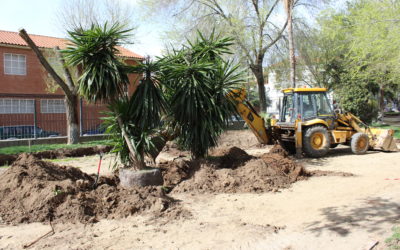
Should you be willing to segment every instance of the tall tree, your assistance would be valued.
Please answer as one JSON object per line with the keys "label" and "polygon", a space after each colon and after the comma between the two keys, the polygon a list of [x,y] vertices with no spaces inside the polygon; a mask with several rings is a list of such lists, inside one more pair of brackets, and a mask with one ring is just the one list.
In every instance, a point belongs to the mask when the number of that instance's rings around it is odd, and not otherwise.
{"label": "tall tree", "polygon": [[148,0],[146,5],[154,8],[167,10],[169,13],[172,9],[178,18],[188,15],[191,23],[183,23],[179,26],[184,26],[185,31],[183,35],[202,27],[215,28],[234,38],[236,46],[244,60],[247,64],[256,79],[259,92],[260,105],[263,112],[266,112],[266,97],[264,71],[263,65],[269,49],[276,44],[278,40],[282,37],[287,25],[287,21],[277,17],[280,12],[280,0],[195,0],[190,2],[178,0],[168,1],[158,6],[158,1],[152,0]]}
{"label": "tall tree", "polygon": [[288,30],[289,50],[290,71],[290,79],[291,85],[294,89],[296,86],[296,63],[295,50],[295,46],[293,32],[293,18],[292,13],[293,15],[294,0],[283,0],[287,16],[288,22]]}
{"label": "tall tree", "polygon": [[331,40],[340,40],[344,42],[335,49],[346,51],[342,56],[346,63],[346,71],[351,79],[368,79],[368,82],[372,81],[378,88],[379,104],[380,112],[383,113],[384,109],[384,99],[387,94],[398,90],[400,85],[400,72],[399,67],[400,57],[398,52],[400,49],[400,39],[398,34],[400,34],[399,18],[400,14],[400,4],[398,1],[386,0],[379,1],[369,0],[356,0],[349,4],[345,11],[337,12],[331,12],[324,16],[321,21],[322,27],[322,35]]}
{"label": "tall tree", "polygon": [[65,95],[65,100],[67,123],[67,132],[68,144],[75,144],[79,142],[79,127],[77,107],[78,105],[78,92],[77,94],[78,87],[73,80],[69,70],[66,66],[64,60],[63,56],[61,55],[58,47],[55,47],[54,53],[56,53],[58,59],[61,65],[64,74],[64,78],[60,77],[55,70],[49,63],[45,57],[42,52],[33,41],[25,30],[21,29],[19,32],[19,34],[25,41],[28,45],[34,52],[42,65],[51,76],[59,87],[61,88]]}
{"label": "tall tree", "polygon": [[106,23],[115,23],[117,22],[129,28],[134,28],[133,22],[134,12],[132,6],[127,2],[120,0],[70,0],[66,1],[62,1],[59,8],[55,19],[57,28],[66,31],[72,31],[78,29],[86,30],[91,28],[93,24],[102,25]]}
{"label": "tall tree", "polygon": [[[271,50],[285,34],[286,27],[288,23],[283,6],[282,1],[278,0],[194,0],[190,1],[178,0],[161,1],[153,0],[144,0],[144,4],[150,13],[156,13],[160,15],[162,9],[167,14],[163,16],[163,20],[167,18],[174,20],[174,29],[177,31],[173,33],[175,40],[182,41],[184,36],[190,36],[198,29],[206,33],[211,33],[214,28],[218,31],[234,38],[236,49],[240,62],[245,62],[253,74],[256,80],[259,92],[260,105],[263,112],[266,112],[266,99],[265,86],[267,79],[265,79],[264,68],[269,57]],[[292,10],[304,7],[309,8],[313,2],[317,3],[326,2],[326,0],[292,0]]]}

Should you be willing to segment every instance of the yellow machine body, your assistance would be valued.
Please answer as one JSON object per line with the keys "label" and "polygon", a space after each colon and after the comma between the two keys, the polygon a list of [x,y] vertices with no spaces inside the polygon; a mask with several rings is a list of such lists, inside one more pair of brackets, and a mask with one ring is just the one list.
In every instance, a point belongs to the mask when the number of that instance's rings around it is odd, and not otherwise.
{"label": "yellow machine body", "polygon": [[[322,157],[323,153],[309,153],[314,149],[318,151],[319,147],[326,146],[325,144],[329,142],[329,147],[334,147],[339,144],[345,144],[357,148],[361,148],[366,147],[386,151],[398,151],[395,141],[393,137],[395,131],[384,129],[370,128],[363,123],[359,118],[350,113],[336,113],[332,110],[323,112],[320,115],[317,110],[318,106],[313,108],[317,115],[309,119],[305,119],[305,104],[299,101],[291,108],[288,108],[284,101],[280,111],[280,120],[272,119],[269,125],[266,126],[264,120],[246,99],[246,91],[242,89],[231,91],[230,96],[235,100],[237,111],[247,124],[256,136],[259,142],[263,144],[270,144],[278,142],[287,147],[296,151],[297,156],[301,154],[305,146],[309,147],[308,156]],[[328,103],[326,95],[327,90],[324,88],[289,88],[282,91],[287,99],[292,98],[291,100],[302,100],[308,98],[317,98],[322,104]],[[293,112],[285,117],[290,121],[287,121],[283,118],[287,112]],[[352,142],[352,137],[359,137],[356,142]]]}

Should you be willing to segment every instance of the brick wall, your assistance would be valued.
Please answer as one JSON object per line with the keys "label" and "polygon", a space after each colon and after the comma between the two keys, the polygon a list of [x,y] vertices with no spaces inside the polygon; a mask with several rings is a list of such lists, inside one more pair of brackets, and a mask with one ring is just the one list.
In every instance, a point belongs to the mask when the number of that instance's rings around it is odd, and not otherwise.
{"label": "brick wall", "polygon": [[[0,93],[25,94],[46,94],[46,85],[43,79],[44,72],[42,67],[34,52],[29,49],[6,47],[0,46],[0,87]],[[17,75],[6,75],[4,72],[4,53],[22,54],[26,56],[26,66],[27,74],[23,76]],[[61,91],[57,91],[56,94],[61,94]]]}
{"label": "brick wall", "polygon": [[[0,98],[25,99],[31,99],[35,100],[36,106],[36,110],[37,126],[46,131],[52,131],[57,132],[61,135],[66,135],[66,115],[63,113],[59,114],[55,113],[49,114],[41,113],[40,100],[45,99],[63,99],[65,94],[59,89],[51,93],[47,92],[47,86],[44,78],[46,73],[33,51],[28,48],[12,46],[0,46]],[[102,122],[100,118],[102,116],[101,112],[106,110],[106,105],[90,104],[84,103],[82,115],[83,116],[82,127],[82,131],[93,130]],[[4,71],[4,53],[22,54],[26,56],[26,75],[6,75]],[[0,114],[0,126],[30,125],[34,124],[34,114]],[[138,80],[138,75],[132,73],[129,77],[131,83],[128,89],[130,93],[133,93],[137,86]],[[126,60],[126,64],[135,65],[138,63],[133,60]]]}
{"label": "brick wall", "polygon": [[[47,74],[37,58],[33,51],[27,48],[21,48],[5,46],[0,46],[0,93],[20,94],[51,94],[46,92],[46,84],[44,80],[44,74]],[[8,53],[21,54],[26,56],[26,64],[27,74],[23,76],[17,75],[6,75],[4,72],[4,53]],[[129,77],[131,84],[129,88],[129,92],[132,93],[135,88],[135,80],[138,78],[136,74],[131,74]],[[126,60],[126,64],[134,65],[137,63],[133,60]],[[56,92],[50,93],[53,94],[64,94],[59,88]]]}

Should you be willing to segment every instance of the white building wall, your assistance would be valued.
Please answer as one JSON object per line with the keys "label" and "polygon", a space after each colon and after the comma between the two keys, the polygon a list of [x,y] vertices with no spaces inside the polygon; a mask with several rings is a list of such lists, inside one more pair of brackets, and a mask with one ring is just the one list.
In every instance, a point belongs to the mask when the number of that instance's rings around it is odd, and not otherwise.
{"label": "white building wall", "polygon": [[[277,83],[275,73],[269,73],[268,80],[268,84],[265,85],[266,89],[266,93],[267,97],[271,100],[271,106],[267,108],[267,112],[266,113],[271,116],[276,116],[274,117],[279,118],[279,108],[280,110],[279,104],[280,100],[283,96],[282,90],[276,88]],[[280,84],[280,86],[281,86],[286,84]]]}

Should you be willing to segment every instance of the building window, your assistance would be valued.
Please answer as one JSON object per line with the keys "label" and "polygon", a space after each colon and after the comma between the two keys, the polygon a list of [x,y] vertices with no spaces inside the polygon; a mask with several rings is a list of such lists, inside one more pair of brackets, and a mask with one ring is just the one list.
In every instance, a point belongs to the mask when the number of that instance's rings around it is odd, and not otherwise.
{"label": "building window", "polygon": [[26,75],[26,57],[25,55],[15,54],[5,53],[4,56],[4,70],[5,74],[10,75]]}
{"label": "building window", "polygon": [[34,100],[20,99],[8,99],[0,98],[0,114],[30,114],[34,113]]}
{"label": "building window", "polygon": [[62,99],[42,99],[41,102],[41,113],[66,113],[66,109],[65,107],[64,100]]}

